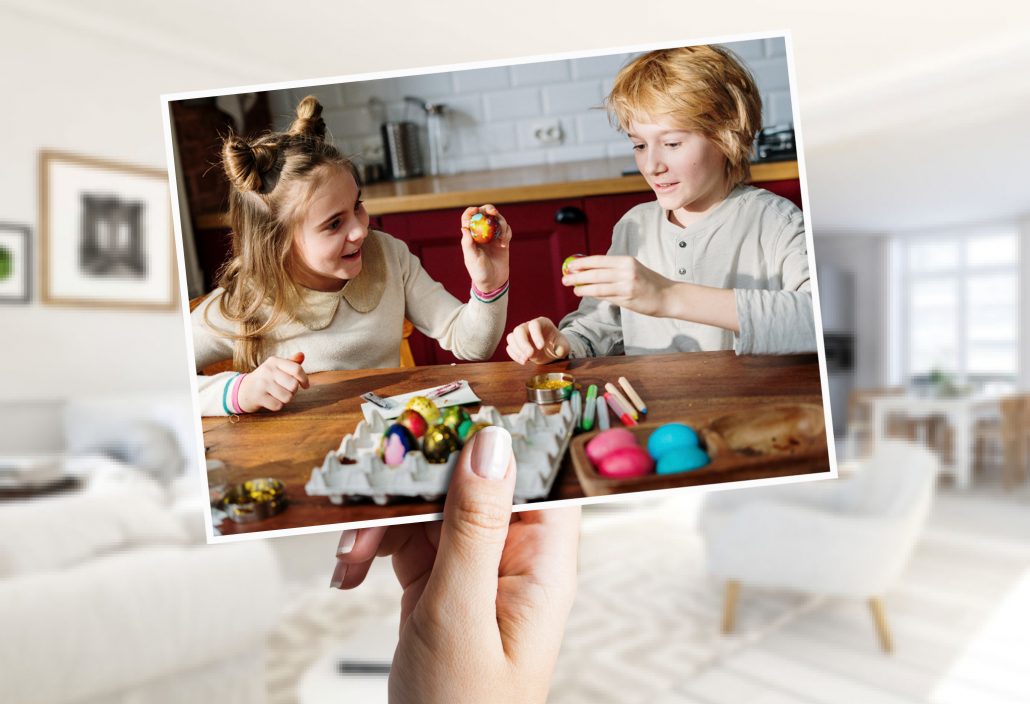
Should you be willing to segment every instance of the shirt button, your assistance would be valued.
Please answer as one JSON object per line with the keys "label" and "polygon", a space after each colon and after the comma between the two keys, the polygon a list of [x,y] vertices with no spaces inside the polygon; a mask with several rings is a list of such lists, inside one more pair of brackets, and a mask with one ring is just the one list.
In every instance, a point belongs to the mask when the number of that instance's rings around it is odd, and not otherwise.
{"label": "shirt button", "polygon": [[681,276],[686,274],[686,269],[684,268],[680,268],[679,271],[679,275],[681,275]]}
{"label": "shirt button", "polygon": [[679,243],[679,247],[684,248],[687,246],[685,241],[680,241]]}

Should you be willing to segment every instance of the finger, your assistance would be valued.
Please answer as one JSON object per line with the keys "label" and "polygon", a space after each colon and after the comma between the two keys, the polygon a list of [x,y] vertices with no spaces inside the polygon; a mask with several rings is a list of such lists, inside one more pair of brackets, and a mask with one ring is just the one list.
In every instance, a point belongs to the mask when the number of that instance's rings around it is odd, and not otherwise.
{"label": "finger", "polygon": [[530,357],[535,351],[529,339],[526,326],[524,324],[517,327],[508,337],[508,344],[517,350],[524,361]]}
{"label": "finger", "polygon": [[621,301],[624,297],[623,291],[617,284],[607,283],[601,284],[592,284],[576,286],[573,290],[574,295],[581,297],[589,297],[612,302]]}
{"label": "finger", "polygon": [[528,359],[524,352],[516,348],[509,344],[506,348],[506,352],[511,360],[521,365],[524,365]]}
{"label": "finger", "polygon": [[546,349],[547,339],[542,323],[540,319],[534,319],[528,323],[528,331],[533,345],[536,350],[542,350]]}
{"label": "finger", "polygon": [[358,586],[363,582],[371,567],[373,560],[370,559],[360,563],[350,563],[338,557],[331,581],[331,587],[341,589],[351,589]]}
{"label": "finger", "polygon": [[510,434],[503,427],[491,426],[479,431],[463,450],[453,473],[444,506],[444,518],[436,560],[423,600],[440,615],[461,618],[463,614],[475,620],[488,619],[496,623],[495,604],[498,586],[498,569],[511,517],[515,478],[515,467]]}
{"label": "finger", "polygon": [[268,385],[266,389],[267,394],[280,402],[284,405],[288,403],[293,399],[294,393],[288,389],[281,386],[273,379]]}
{"label": "finger", "polygon": [[358,563],[366,561],[375,557],[382,541],[388,530],[386,527],[372,527],[368,528],[348,530],[342,531],[337,550],[337,557],[341,558],[348,562]]}
{"label": "finger", "polygon": [[[279,411],[285,406],[284,402],[272,395],[266,390],[260,395],[259,402],[260,407],[273,411]],[[276,386],[273,383],[272,386]]]}
{"label": "finger", "polygon": [[[279,359],[274,368],[289,375],[297,380],[299,386],[306,389],[311,385],[307,374],[297,361]],[[303,353],[299,353],[293,357],[299,356],[303,359]]]}
{"label": "finger", "polygon": [[621,265],[619,260],[626,257],[603,255],[593,255],[574,259],[568,264],[567,269],[573,272],[580,272],[592,269],[606,269],[615,268]]}
{"label": "finger", "polygon": [[275,369],[272,375],[273,381],[279,386],[287,390],[294,396],[301,385],[300,381],[297,377],[289,374],[280,369]]}
{"label": "finger", "polygon": [[305,358],[305,354],[302,352],[297,352],[289,358],[291,362],[292,361],[298,364],[302,364]]}

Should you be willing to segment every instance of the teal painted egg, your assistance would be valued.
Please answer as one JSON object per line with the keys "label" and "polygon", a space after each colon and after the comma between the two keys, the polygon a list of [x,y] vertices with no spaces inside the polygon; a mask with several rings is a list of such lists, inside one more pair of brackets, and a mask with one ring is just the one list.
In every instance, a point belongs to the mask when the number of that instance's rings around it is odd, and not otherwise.
{"label": "teal painted egg", "polygon": [[462,442],[467,443],[469,439],[482,429],[491,425],[490,423],[476,422],[474,423],[470,420],[460,426],[458,434]]}
{"label": "teal painted egg", "polygon": [[670,474],[689,471],[705,466],[711,461],[708,454],[699,447],[681,447],[668,450],[657,462],[656,474]]}
{"label": "teal painted egg", "polygon": [[377,454],[387,465],[394,466],[401,464],[407,452],[417,448],[416,440],[406,427],[398,423],[394,423],[385,430],[380,440]]}
{"label": "teal painted egg", "polygon": [[470,417],[466,410],[460,406],[451,406],[444,409],[441,413],[441,423],[450,428],[458,435],[458,430],[463,423],[470,421]]}
{"label": "teal painted egg", "polygon": [[460,442],[454,430],[442,423],[429,428],[422,440],[422,452],[430,463],[439,464],[446,463],[452,453],[460,449]]}
{"label": "teal painted egg", "polygon": [[698,447],[699,443],[697,433],[689,426],[678,423],[669,423],[658,428],[652,432],[647,442],[647,449],[652,458],[658,461],[668,451],[685,447]]}

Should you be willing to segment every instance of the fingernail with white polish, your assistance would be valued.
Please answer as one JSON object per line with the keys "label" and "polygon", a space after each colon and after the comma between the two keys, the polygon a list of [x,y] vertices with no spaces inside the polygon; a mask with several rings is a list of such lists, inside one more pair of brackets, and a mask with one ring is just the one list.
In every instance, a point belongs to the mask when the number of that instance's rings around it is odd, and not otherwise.
{"label": "fingernail with white polish", "polygon": [[349,566],[343,562],[338,560],[333,572],[330,586],[337,589],[341,588]]}
{"label": "fingernail with white polish", "polygon": [[473,437],[473,446],[470,461],[472,469],[479,476],[487,479],[498,480],[505,477],[512,454],[512,438],[506,429],[496,426],[489,426],[476,433]]}
{"label": "fingernail with white polish", "polygon": [[346,530],[342,531],[337,550],[337,555],[347,554],[351,552],[355,543],[357,534],[357,530]]}

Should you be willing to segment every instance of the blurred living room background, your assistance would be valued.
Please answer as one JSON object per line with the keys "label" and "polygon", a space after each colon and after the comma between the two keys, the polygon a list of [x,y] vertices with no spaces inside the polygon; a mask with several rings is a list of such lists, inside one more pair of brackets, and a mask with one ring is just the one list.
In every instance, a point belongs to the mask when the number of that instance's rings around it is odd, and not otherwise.
{"label": "blurred living room background", "polygon": [[[694,8],[686,25],[679,4],[640,2],[627,11],[617,2],[525,3],[492,19],[506,37],[457,19],[482,16],[482,4],[335,9],[307,0],[291,3],[297,23],[253,3],[77,4],[66,0],[2,0],[5,120],[0,218],[0,320],[4,335],[0,397],[0,479],[72,477],[75,488],[42,496],[0,499],[0,702],[384,701],[385,677],[338,673],[339,661],[388,661],[395,641],[399,594],[388,565],[376,565],[366,586],[350,594],[327,589],[336,539],[333,533],[204,546],[200,468],[195,465],[187,356],[179,294],[164,283],[84,294],[73,279],[63,291],[44,278],[42,230],[60,217],[61,190],[82,182],[104,189],[140,183],[132,200],[105,199],[90,206],[121,223],[126,254],[88,261],[139,276],[134,224],[158,211],[146,187],[167,168],[161,94],[476,61],[791,29],[807,213],[814,235],[840,480],[807,485],[664,496],[585,509],[579,590],[550,695],[553,702],[771,703],[794,702],[1030,702],[1030,432],[1030,193],[1022,173],[1030,148],[1030,8],[998,0],[947,9],[929,2],[864,4],[848,11],[805,0],[776,8],[750,1],[730,9]],[[559,158],[595,158],[598,147],[580,144]],[[772,52],[754,57],[756,65],[781,60]]]}

